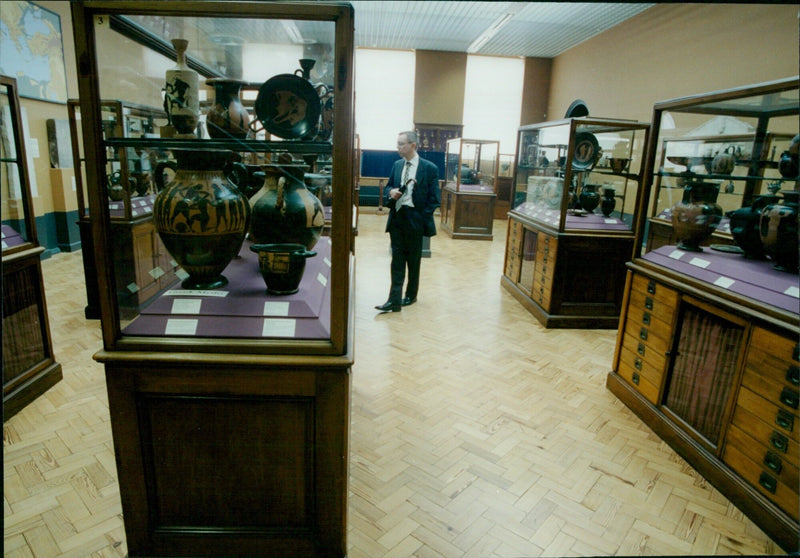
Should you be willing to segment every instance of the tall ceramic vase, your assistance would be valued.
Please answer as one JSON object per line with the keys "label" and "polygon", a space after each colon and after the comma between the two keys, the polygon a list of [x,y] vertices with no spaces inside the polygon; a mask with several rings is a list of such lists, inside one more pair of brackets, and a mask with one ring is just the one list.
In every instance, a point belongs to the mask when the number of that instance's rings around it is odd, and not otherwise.
{"label": "tall ceramic vase", "polygon": [[206,115],[206,127],[208,134],[211,138],[236,138],[241,139],[246,138],[249,129],[250,117],[240,98],[241,87],[248,82],[239,80],[220,78],[206,80],[206,84],[214,86],[215,94],[214,103]]}
{"label": "tall ceramic vase", "polygon": [[615,189],[610,187],[603,188],[603,197],[600,202],[602,214],[606,217],[610,217],[615,208],[616,204],[616,194]]}
{"label": "tall ceramic vase", "polygon": [[179,134],[194,134],[199,121],[199,85],[198,74],[186,64],[186,50],[188,46],[188,41],[184,39],[173,39],[172,43],[177,53],[177,65],[166,71],[166,80],[164,106],[169,118],[169,122]]}
{"label": "tall ceramic vase", "polygon": [[250,238],[257,244],[291,243],[304,245],[309,250],[317,243],[325,223],[323,206],[319,199],[308,191],[304,182],[305,165],[287,165],[279,167],[279,175],[276,180],[271,168],[264,167],[266,177],[264,189],[253,197],[252,220],[250,228]]}
{"label": "tall ceramic vase", "polygon": [[600,195],[597,190],[597,185],[587,183],[582,186],[579,197],[579,201],[582,208],[589,213],[592,213],[596,209],[600,202]]}
{"label": "tall ceramic vase", "polygon": [[672,217],[673,233],[679,249],[696,252],[702,251],[701,244],[715,231],[721,220],[722,209],[716,202],[719,191],[719,184],[695,181],[685,187],[682,201],[677,203],[672,209]]}
{"label": "tall ceramic vase", "polygon": [[[226,286],[227,280],[221,273],[239,252],[249,225],[250,209],[247,198],[230,182],[223,171],[233,154],[226,150],[173,150],[177,163],[160,163],[156,170],[155,177],[160,190],[154,201],[153,216],[155,226],[166,248],[176,261],[189,275],[181,285],[188,289],[211,289]],[[166,165],[174,169],[175,175],[172,182],[163,187],[163,170]]]}
{"label": "tall ceramic vase", "polygon": [[799,260],[798,249],[798,200],[800,196],[800,191],[783,191],[783,204],[778,203],[767,205],[762,211],[760,221],[760,234],[765,253],[775,262],[775,268],[792,273],[797,273]]}

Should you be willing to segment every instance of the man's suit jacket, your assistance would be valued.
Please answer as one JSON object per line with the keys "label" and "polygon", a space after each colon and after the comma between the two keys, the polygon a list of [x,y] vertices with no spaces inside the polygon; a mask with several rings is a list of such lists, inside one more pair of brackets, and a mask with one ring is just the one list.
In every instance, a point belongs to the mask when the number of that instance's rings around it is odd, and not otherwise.
{"label": "man's suit jacket", "polygon": [[[434,217],[434,212],[440,205],[440,198],[438,169],[434,163],[420,157],[415,178],[416,182],[412,191],[412,199],[414,206],[412,213],[413,217],[411,221],[414,227],[421,227],[424,236],[434,236],[436,232]],[[403,169],[406,161],[402,158],[395,162],[383,193],[385,199],[389,200],[389,193],[392,189],[401,187]],[[390,225],[396,212],[395,202],[386,204],[391,208],[387,221],[386,230],[389,233]],[[412,208],[404,208],[405,211]]]}

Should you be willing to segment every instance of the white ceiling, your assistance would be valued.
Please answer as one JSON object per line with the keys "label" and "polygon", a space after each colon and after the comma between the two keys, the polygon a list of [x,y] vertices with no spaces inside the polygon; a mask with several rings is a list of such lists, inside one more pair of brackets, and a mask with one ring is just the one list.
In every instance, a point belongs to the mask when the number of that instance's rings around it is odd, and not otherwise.
{"label": "white ceiling", "polygon": [[506,23],[475,52],[478,54],[551,58],[651,7],[653,3],[592,3],[546,2],[416,1],[366,1],[356,0],[351,2],[355,10],[355,43],[357,47],[400,49],[414,49],[468,52],[471,44],[505,16]]}

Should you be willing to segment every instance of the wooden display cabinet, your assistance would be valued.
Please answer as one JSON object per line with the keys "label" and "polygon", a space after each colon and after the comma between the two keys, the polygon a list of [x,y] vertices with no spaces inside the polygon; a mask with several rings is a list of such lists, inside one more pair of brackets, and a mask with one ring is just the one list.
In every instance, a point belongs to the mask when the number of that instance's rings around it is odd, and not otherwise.
{"label": "wooden display cabinet", "polygon": [[[634,258],[628,265],[624,300],[612,370],[606,386],[673,448],[782,547],[793,554],[799,550],[798,531],[800,443],[800,366],[798,297],[798,275],[776,269],[770,261],[749,259],[725,249],[702,248],[701,252],[684,251],[671,244],[653,242],[652,221],[638,223]],[[721,123],[736,124],[740,119],[758,126],[752,159],[743,166],[752,169],[746,176],[705,176],[705,180],[718,180],[723,186],[733,181],[729,199],[739,205],[764,191],[760,183],[779,181],[783,187],[798,188],[797,180],[781,179],[754,170],[772,168],[772,150],[757,147],[777,144],[796,130],[800,102],[796,78],[656,103],[652,130],[657,141],[650,143],[645,163],[646,187],[640,207],[647,207],[650,195],[666,196],[665,182],[676,176],[658,152],[676,140],[675,129],[717,129]],[[754,146],[751,135],[737,139],[724,135],[718,144],[741,141]],[[691,172],[706,170],[700,161],[688,163]],[[694,145],[697,134],[690,134],[687,145]],[[663,200],[653,199],[654,208],[661,208]],[[711,140],[702,137],[700,145],[706,148]]]}
{"label": "wooden display cabinet", "polygon": [[[161,291],[178,281],[175,273],[177,266],[156,233],[152,221],[152,209],[156,191],[154,171],[158,162],[167,157],[169,153],[149,148],[107,147],[105,173],[102,179],[107,198],[115,252],[119,255],[114,262],[117,267],[117,291],[121,307],[130,309],[138,307],[155,293]],[[68,107],[72,147],[74,155],[79,217],[78,225],[81,241],[87,300],[85,316],[90,319],[100,319],[100,312],[97,267],[94,256],[91,219],[88,202],[84,152],[81,139],[81,114],[79,100],[70,98]],[[156,138],[166,122],[166,113],[161,109],[119,100],[102,100],[101,105],[102,134],[105,139],[120,138]]]}
{"label": "wooden display cabinet", "polygon": [[514,162],[515,158],[513,154],[499,154],[499,163],[496,192],[497,196],[495,201],[494,214],[494,219],[508,219],[508,212],[512,208],[511,201],[514,195]]}
{"label": "wooden display cabinet", "polygon": [[0,133],[2,137],[0,141],[0,187],[2,191],[2,252],[3,296],[2,311],[3,419],[7,420],[56,383],[62,379],[62,367],[54,358],[40,259],[44,249],[38,243],[20,109],[16,80],[7,76],[0,76]]}
{"label": "wooden display cabinet", "polygon": [[[625,120],[583,117],[520,127],[518,134],[512,209],[509,213],[505,261],[502,284],[546,327],[591,328],[616,328],[622,305],[626,263],[633,254],[634,232],[639,215],[636,203],[640,192],[641,166],[649,130],[648,124]],[[608,190],[611,200],[602,205],[600,190]],[[595,190],[594,196],[581,194]]]}
{"label": "wooden display cabinet", "polygon": [[[112,431],[129,556],[346,556],[350,372],[353,361],[354,251],[354,165],[356,161],[353,110],[353,8],[347,3],[86,1],[71,3],[79,77],[81,132],[94,259],[96,264],[103,347],[94,357],[105,366]],[[245,156],[260,154],[331,161],[332,194],[329,233],[317,242],[297,293],[284,296],[268,294],[248,239],[223,273],[229,282],[218,289],[192,290],[177,284],[164,291],[140,289],[139,305],[128,307],[119,287],[126,281],[122,262],[130,257],[119,247],[104,180],[109,154],[126,148],[169,155],[176,149],[226,150]],[[160,107],[163,78],[148,71],[125,76],[142,87],[119,91],[117,75],[153,64],[168,69],[176,64],[170,38],[189,38],[188,63],[205,78],[223,76],[232,68],[241,68],[241,51],[259,47],[265,38],[297,50],[297,58],[322,57],[315,68],[331,68],[335,126],[330,140],[228,139],[103,135],[104,103],[98,92],[124,103],[152,92],[144,104]],[[296,69],[260,64],[261,80]],[[155,246],[141,239],[142,256],[157,257]],[[237,37],[237,49],[219,37]]]}
{"label": "wooden display cabinet", "polygon": [[441,194],[441,228],[455,239],[491,240],[497,194],[499,159],[499,141],[454,138],[447,141],[445,159],[445,179]]}

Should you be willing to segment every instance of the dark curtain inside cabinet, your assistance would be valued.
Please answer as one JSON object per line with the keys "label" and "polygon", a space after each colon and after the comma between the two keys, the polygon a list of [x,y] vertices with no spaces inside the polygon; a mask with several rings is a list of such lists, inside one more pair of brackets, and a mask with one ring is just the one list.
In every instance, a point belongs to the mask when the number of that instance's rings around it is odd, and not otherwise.
{"label": "dark curtain inside cabinet", "polygon": [[743,328],[724,319],[689,305],[685,312],[677,348],[677,354],[666,398],[666,406],[690,425],[714,445],[718,442],[725,407],[733,382]]}
{"label": "dark curtain inside cabinet", "polygon": [[26,267],[15,273],[3,274],[3,316],[2,329],[3,351],[3,379],[6,384],[43,360],[44,343],[41,323],[39,317],[39,303],[37,295],[38,279],[33,267]]}

